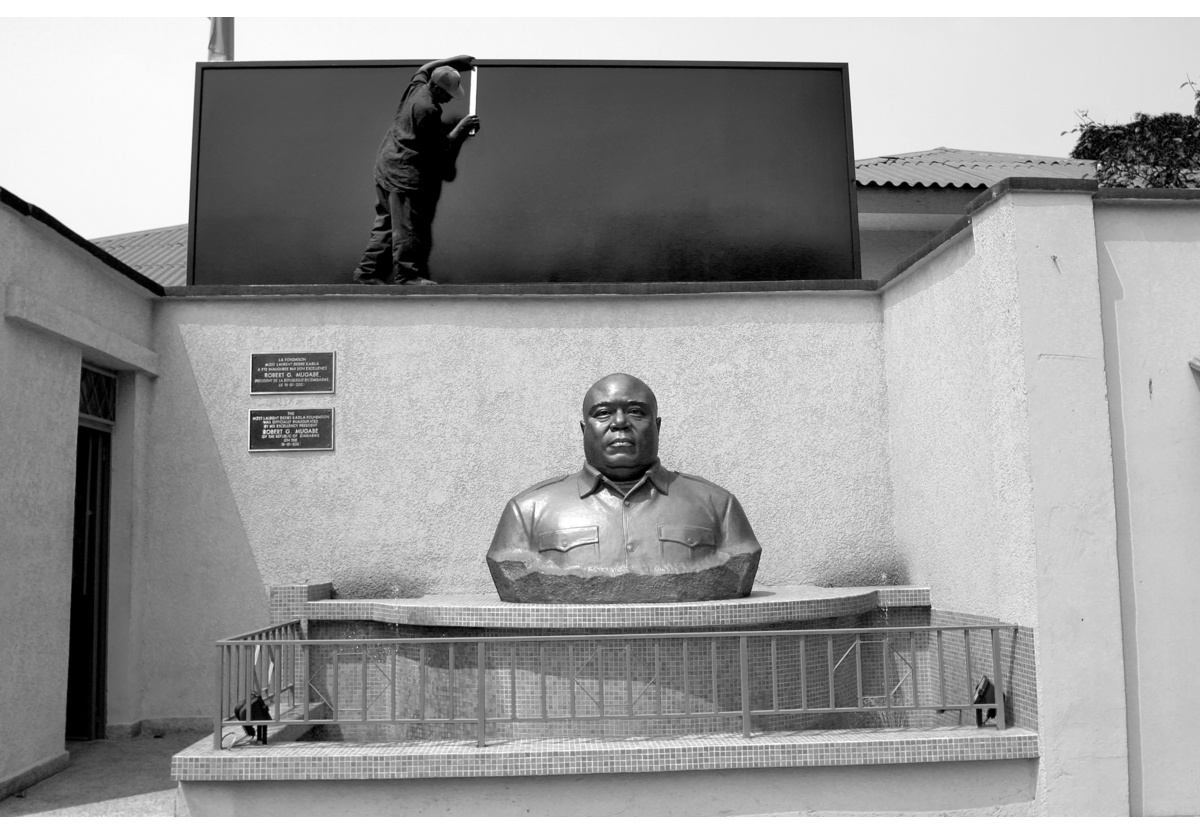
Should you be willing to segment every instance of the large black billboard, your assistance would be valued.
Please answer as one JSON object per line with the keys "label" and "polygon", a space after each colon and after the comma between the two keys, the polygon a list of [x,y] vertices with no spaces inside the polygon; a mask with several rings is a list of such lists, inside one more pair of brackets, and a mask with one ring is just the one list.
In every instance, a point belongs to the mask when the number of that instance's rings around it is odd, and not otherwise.
{"label": "large black billboard", "polygon": [[[478,63],[477,109],[482,129],[461,149],[456,180],[445,184],[434,224],[431,275],[441,284],[502,284],[544,282],[773,281],[857,279],[859,274],[848,76],[845,64],[736,64],[482,61]],[[368,242],[375,202],[373,171],[376,152],[418,62],[198,64],[193,147],[188,280],[193,285],[347,283]],[[444,106],[447,125],[466,113],[465,96]]]}

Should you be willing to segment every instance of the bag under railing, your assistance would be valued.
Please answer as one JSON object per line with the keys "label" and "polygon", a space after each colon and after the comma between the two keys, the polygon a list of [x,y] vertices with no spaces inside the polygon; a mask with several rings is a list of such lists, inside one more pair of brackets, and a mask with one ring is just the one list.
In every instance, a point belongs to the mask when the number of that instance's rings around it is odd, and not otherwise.
{"label": "bag under railing", "polygon": [[1002,657],[1002,633],[1016,634],[1013,625],[516,636],[303,639],[299,620],[217,641],[215,749],[229,736],[256,736],[259,727],[281,725],[408,728],[404,737],[472,738],[482,747],[489,738],[572,734],[597,725],[604,735],[743,732],[865,726],[902,727],[964,721],[973,710],[978,727],[994,716],[996,729],[1006,728],[1005,667],[1012,662]]}

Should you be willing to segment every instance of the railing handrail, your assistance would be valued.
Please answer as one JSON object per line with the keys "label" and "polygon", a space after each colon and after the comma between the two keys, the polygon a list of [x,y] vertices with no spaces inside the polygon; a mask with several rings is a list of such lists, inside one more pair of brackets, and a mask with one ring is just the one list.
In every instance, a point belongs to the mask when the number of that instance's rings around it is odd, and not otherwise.
{"label": "railing handrail", "polygon": [[[829,636],[865,634],[910,633],[927,633],[945,631],[1017,629],[1015,624],[1002,624],[855,628],[833,629],[808,629],[729,631],[673,631],[605,634],[571,634],[442,637],[346,638],[311,638],[298,639],[260,638],[275,644],[315,645],[350,644],[409,644],[550,642],[681,638],[723,638],[793,636]],[[216,646],[244,644],[268,629],[261,630],[216,641]],[[280,626],[290,625],[300,621],[291,621]]]}
{"label": "railing handrail", "polygon": [[[438,637],[350,637],[311,639],[294,637],[302,631],[302,620],[296,619],[215,641],[218,655],[213,746],[220,748],[225,727],[261,727],[268,724],[335,724],[353,721],[405,724],[477,724],[479,746],[486,744],[486,725],[535,721],[647,720],[704,717],[742,717],[743,736],[750,737],[754,717],[832,713],[954,711],[981,710],[995,710],[997,730],[1008,726],[1000,642],[1002,631],[1012,630],[1014,648],[1018,626],[1008,623],[926,625],[820,629],[759,629],[739,631],[674,631]],[[376,647],[420,647],[419,719],[397,716],[397,650],[391,652],[391,675],[379,668],[390,686],[391,719],[371,719],[367,712],[380,695],[368,702],[368,663]],[[625,711],[605,712],[605,674],[599,671],[598,716],[576,713],[576,648],[581,642],[595,645],[583,666],[595,661],[600,670],[602,653],[617,651],[611,644],[624,644],[626,699]],[[426,715],[426,646],[448,644],[449,718]],[[517,651],[522,644],[538,647],[542,716],[517,716]],[[550,715],[546,704],[546,645],[565,646],[568,653],[570,716]],[[660,687],[656,713],[635,713],[633,706],[650,684],[633,699],[632,643],[654,642],[654,683]],[[509,715],[488,715],[485,655],[492,655],[497,645],[509,647],[509,691]],[[333,718],[315,718],[309,713],[310,651],[331,649],[335,669],[329,699],[317,694],[333,712]],[[683,711],[663,710],[659,644],[682,644]],[[798,639],[802,655],[799,668],[800,706],[780,706],[777,647],[781,639]],[[455,647],[474,642],[476,715],[455,716]],[[718,707],[718,642],[736,639],[740,709]],[[698,694],[689,685],[688,643],[710,643],[695,656],[710,655],[712,710],[692,710],[687,699]],[[755,707],[751,699],[750,640],[770,643],[771,708]],[[338,656],[361,656],[361,678],[345,682],[357,685],[359,706],[343,707],[363,713],[359,719],[340,718]],[[947,697],[943,636],[948,633],[962,635],[967,691]],[[808,703],[806,646],[825,647],[828,707]],[[938,697],[923,705],[916,676],[916,651],[933,651],[936,641]],[[863,647],[882,642],[882,695],[864,695]],[[853,706],[837,706],[835,674],[852,650],[858,702]],[[975,671],[989,670],[996,697],[990,702],[975,703],[979,694]],[[971,646],[981,632],[990,647],[990,669],[973,664]],[[276,704],[275,718],[254,718],[249,714],[252,694]],[[280,719],[280,696],[289,692],[293,709],[301,682],[300,716]],[[913,703],[893,703],[893,697],[908,680]],[[835,664],[834,640],[852,637],[852,643]],[[898,669],[894,688],[888,675],[893,656],[908,667],[908,672]],[[895,648],[902,636],[910,657]],[[918,649],[917,636],[935,635],[937,640],[923,641]],[[884,698],[883,705],[863,701]]]}
{"label": "railing handrail", "polygon": [[244,633],[220,639],[216,641],[218,645],[232,641],[240,641],[255,637],[273,631],[291,626],[298,626],[302,623],[299,619],[295,619],[284,622],[257,629]]}

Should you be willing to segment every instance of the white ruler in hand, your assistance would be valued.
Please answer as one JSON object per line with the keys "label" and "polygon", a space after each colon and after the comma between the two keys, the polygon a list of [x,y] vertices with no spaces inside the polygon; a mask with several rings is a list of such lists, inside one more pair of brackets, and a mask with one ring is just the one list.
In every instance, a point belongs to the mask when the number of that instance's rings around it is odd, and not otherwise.
{"label": "white ruler in hand", "polygon": [[[478,67],[472,67],[472,73],[471,84],[469,94],[469,111],[468,115],[476,115],[478,82],[479,72]],[[468,133],[473,136],[477,131],[473,127]]]}

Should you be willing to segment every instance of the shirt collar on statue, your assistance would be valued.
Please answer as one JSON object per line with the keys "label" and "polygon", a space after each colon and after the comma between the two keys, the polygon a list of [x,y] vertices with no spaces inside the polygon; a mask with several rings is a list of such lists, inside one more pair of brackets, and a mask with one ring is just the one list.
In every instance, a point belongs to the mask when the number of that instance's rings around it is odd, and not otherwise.
{"label": "shirt collar on statue", "polygon": [[[603,475],[589,463],[585,463],[582,469],[577,476],[577,482],[580,498],[588,497],[599,489],[604,480]],[[669,486],[673,478],[671,473],[656,460],[644,477],[662,494],[668,494]]]}

